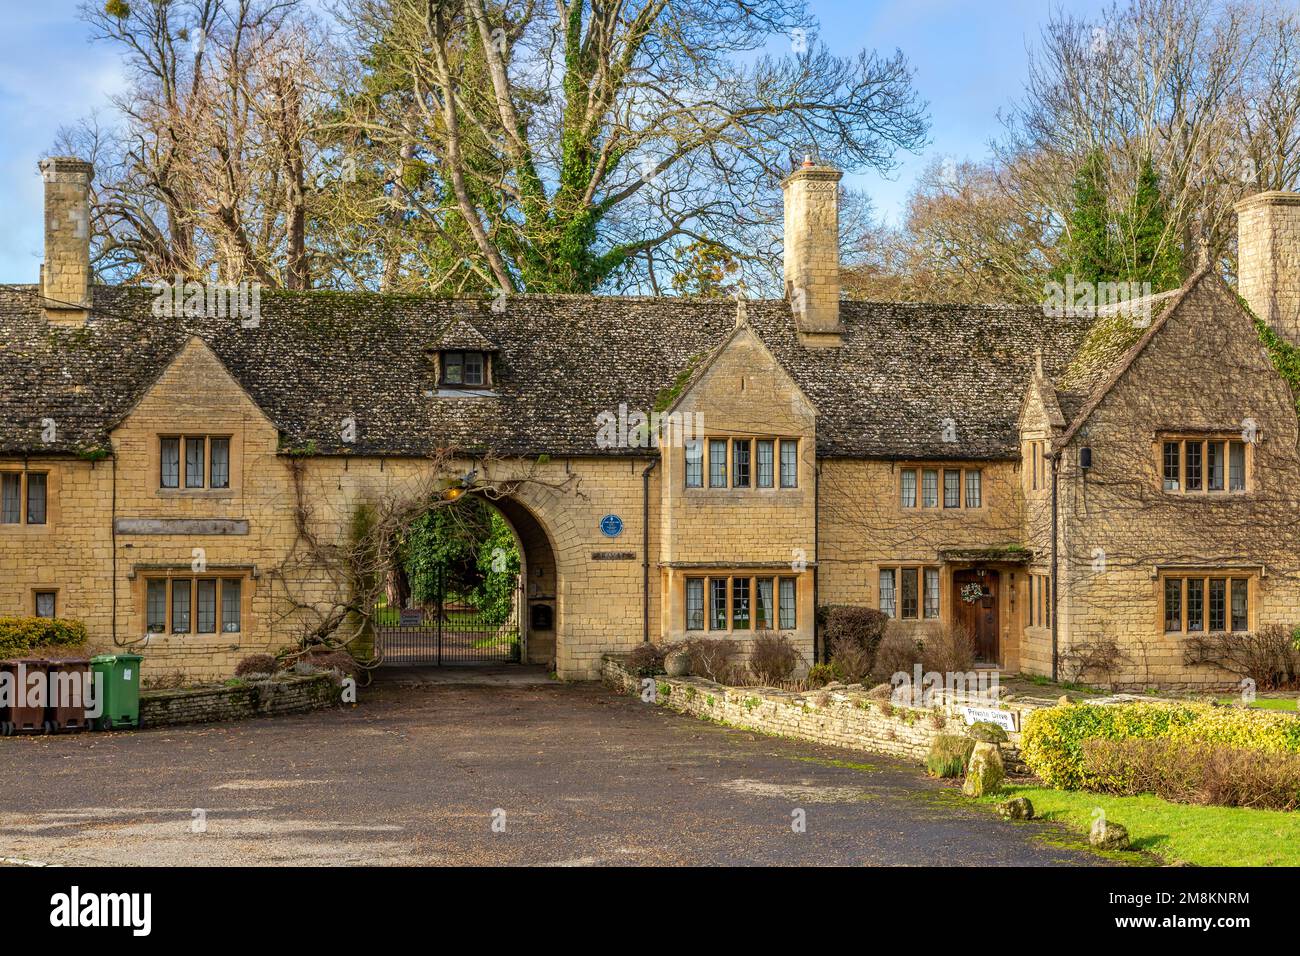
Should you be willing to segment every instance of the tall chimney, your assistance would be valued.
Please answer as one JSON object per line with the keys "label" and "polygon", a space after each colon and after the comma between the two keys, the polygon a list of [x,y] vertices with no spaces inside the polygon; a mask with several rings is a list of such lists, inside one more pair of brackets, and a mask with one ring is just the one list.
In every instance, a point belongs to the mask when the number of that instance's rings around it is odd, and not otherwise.
{"label": "tall chimney", "polygon": [[1235,206],[1238,217],[1239,292],[1257,316],[1266,322],[1283,338],[1294,345],[1300,345],[1300,193],[1269,191],[1245,199]]}
{"label": "tall chimney", "polygon": [[839,312],[840,296],[838,203],[838,185],[843,173],[831,167],[816,165],[807,157],[802,165],[783,181],[784,215],[784,295],[791,305],[802,342],[810,347],[832,347],[840,344],[841,329]]}
{"label": "tall chimney", "polygon": [[51,157],[42,160],[39,165],[44,182],[45,257],[41,267],[41,290],[45,300],[45,314],[49,322],[62,325],[83,325],[88,317],[90,306],[90,228],[89,188],[94,168],[89,162],[73,157]]}

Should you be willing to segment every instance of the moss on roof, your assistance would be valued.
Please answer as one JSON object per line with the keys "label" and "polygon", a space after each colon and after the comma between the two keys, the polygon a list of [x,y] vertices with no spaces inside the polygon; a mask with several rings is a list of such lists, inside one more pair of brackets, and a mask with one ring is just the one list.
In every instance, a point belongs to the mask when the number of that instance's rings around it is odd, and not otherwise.
{"label": "moss on roof", "polygon": [[691,380],[698,365],[705,357],[705,353],[699,353],[690,357],[685,366],[678,374],[671,385],[658,392],[653,408],[654,412],[664,412],[673,405],[681,395],[686,386]]}
{"label": "moss on roof", "polygon": [[[725,299],[512,295],[502,310],[485,301],[368,293],[262,291],[256,328],[231,319],[154,316],[151,288],[95,286],[92,319],[84,329],[51,329],[41,314],[39,291],[30,286],[0,286],[0,453],[63,454],[108,445],[110,432],[193,335],[202,339],[282,434],[285,453],[422,456],[439,447],[484,448],[501,455],[644,455],[636,449],[604,449],[598,442],[597,416],[622,404],[647,412],[676,398],[735,327],[735,303]],[[1088,328],[1087,316],[1045,316],[1041,308],[845,302],[842,306],[843,342],[838,349],[807,349],[801,343],[786,301],[753,299],[747,306],[749,325],[817,410],[817,452],[825,457],[1008,459],[1018,454],[1017,410],[1039,349],[1049,376],[1062,373]],[[440,395],[428,351],[449,329],[497,349],[492,395]],[[350,415],[357,423],[356,443],[341,443],[339,422]],[[57,443],[41,441],[41,418],[59,422]],[[944,440],[949,420],[957,425],[958,442]]]}
{"label": "moss on roof", "polygon": [[1117,313],[1101,317],[1093,324],[1078,351],[1057,384],[1063,392],[1089,392],[1098,385],[1126,352],[1135,345],[1150,325],[1140,324],[1133,315]]}

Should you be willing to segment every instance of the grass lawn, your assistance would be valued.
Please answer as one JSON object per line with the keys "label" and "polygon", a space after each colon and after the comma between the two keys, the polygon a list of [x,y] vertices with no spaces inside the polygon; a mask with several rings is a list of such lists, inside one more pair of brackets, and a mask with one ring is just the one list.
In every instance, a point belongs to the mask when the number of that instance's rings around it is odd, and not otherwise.
{"label": "grass lawn", "polygon": [[511,632],[500,636],[494,635],[488,636],[473,642],[470,647],[476,649],[508,648],[519,644],[517,633]]}
{"label": "grass lawn", "polygon": [[1008,786],[1006,794],[981,799],[983,803],[995,803],[1013,796],[1026,796],[1033,804],[1036,818],[1059,822],[1086,832],[1091,826],[1094,807],[1102,807],[1110,821],[1125,825],[1136,849],[1152,852],[1169,862],[1184,862],[1200,866],[1300,866],[1300,812],[1289,812],[1175,804],[1150,796],[1122,797],[1057,790],[1033,786]]}
{"label": "grass lawn", "polygon": [[[443,620],[446,627],[469,630],[476,629],[483,629],[490,626],[483,621],[479,612],[472,610],[466,611],[446,611]],[[374,613],[373,622],[379,626],[400,626],[400,610],[383,605],[378,605]],[[420,627],[435,627],[437,622],[435,614],[430,610]]]}

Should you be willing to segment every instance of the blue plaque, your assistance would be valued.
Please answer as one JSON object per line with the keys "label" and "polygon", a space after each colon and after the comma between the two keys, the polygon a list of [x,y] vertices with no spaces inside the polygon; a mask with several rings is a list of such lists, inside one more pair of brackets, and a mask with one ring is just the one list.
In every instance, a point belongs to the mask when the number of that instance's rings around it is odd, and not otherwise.
{"label": "blue plaque", "polygon": [[605,536],[613,538],[619,536],[623,530],[623,521],[618,515],[612,514],[607,514],[600,520],[600,530]]}

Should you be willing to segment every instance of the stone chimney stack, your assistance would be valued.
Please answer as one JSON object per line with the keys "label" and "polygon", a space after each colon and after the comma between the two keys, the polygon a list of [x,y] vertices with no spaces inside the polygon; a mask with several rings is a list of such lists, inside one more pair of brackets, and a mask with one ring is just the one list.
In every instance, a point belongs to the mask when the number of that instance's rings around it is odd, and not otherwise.
{"label": "stone chimney stack", "polygon": [[1239,292],[1259,318],[1265,321],[1283,338],[1294,345],[1300,345],[1300,193],[1269,191],[1245,199],[1234,207],[1238,215]]}
{"label": "stone chimney stack", "polygon": [[94,169],[89,162],[73,157],[51,157],[42,160],[39,165],[44,182],[45,250],[40,279],[42,295],[46,297],[45,311],[48,322],[61,325],[83,325],[88,318],[90,306],[90,224],[89,191]]}
{"label": "stone chimney stack", "polygon": [[843,173],[831,167],[816,165],[807,157],[802,165],[783,181],[784,215],[784,286],[786,299],[790,302],[803,343],[812,347],[832,347],[840,344],[840,298],[838,185]]}

